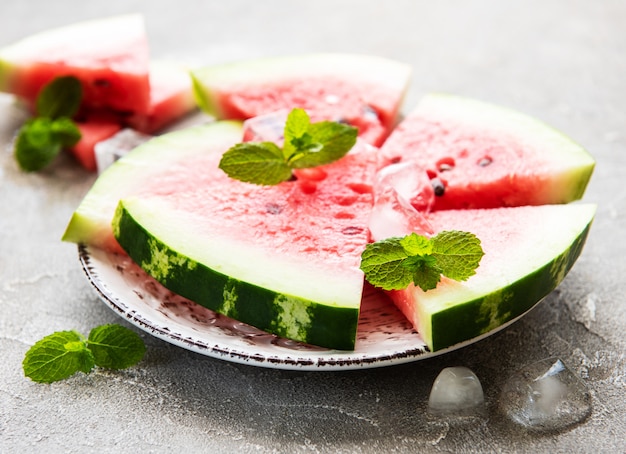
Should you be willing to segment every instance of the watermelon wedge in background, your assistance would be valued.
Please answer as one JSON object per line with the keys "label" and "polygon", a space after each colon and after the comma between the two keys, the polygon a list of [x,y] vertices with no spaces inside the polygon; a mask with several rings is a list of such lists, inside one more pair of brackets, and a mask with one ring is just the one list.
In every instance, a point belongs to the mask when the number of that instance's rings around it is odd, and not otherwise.
{"label": "watermelon wedge in background", "polygon": [[150,83],[150,96],[149,105],[146,113],[137,113],[124,120],[126,125],[143,133],[150,134],[157,133],[197,108],[193,92],[192,83],[188,69],[180,63],[155,60],[150,63],[149,79]]}
{"label": "watermelon wedge in background", "polygon": [[83,22],[33,35],[0,50],[0,90],[20,97],[30,109],[34,110],[37,95],[46,84],[57,77],[70,75],[80,79],[83,89],[83,97],[79,114],[75,119],[82,135],[81,140],[69,151],[86,170],[96,171],[96,162],[94,148],[97,143],[110,137],[123,128],[130,127],[147,134],[157,133],[196,108],[191,81],[187,68],[177,63],[156,61],[149,62],[149,50],[142,15],[128,15]]}
{"label": "watermelon wedge in background", "polygon": [[191,72],[198,104],[207,113],[219,119],[234,119],[243,120],[283,109],[304,108],[313,121],[325,120],[342,121],[359,128],[360,137],[372,144],[380,146],[396,123],[399,110],[409,83],[411,70],[408,65],[384,58],[353,54],[310,54],[297,56],[278,57],[244,61],[195,69]]}
{"label": "watermelon wedge in background", "polygon": [[87,21],[39,33],[0,49],[0,91],[11,93],[23,99],[32,107],[41,88],[57,77],[70,75],[79,79],[83,86],[83,105],[88,108],[105,108],[127,113],[146,113],[149,106],[149,50],[142,15],[126,15],[104,19]]}
{"label": "watermelon wedge in background", "polygon": [[381,149],[383,164],[411,162],[421,166],[432,181],[436,196],[430,209],[436,210],[567,203],[582,197],[595,165],[593,158],[579,145],[566,136],[536,119],[514,111],[475,100],[444,94],[431,94],[424,97],[415,110],[400,123]]}

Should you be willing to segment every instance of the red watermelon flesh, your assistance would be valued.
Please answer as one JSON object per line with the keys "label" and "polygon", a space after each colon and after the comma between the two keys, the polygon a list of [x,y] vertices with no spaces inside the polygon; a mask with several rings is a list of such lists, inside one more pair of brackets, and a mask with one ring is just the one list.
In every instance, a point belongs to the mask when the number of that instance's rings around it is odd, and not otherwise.
{"label": "red watermelon flesh", "polygon": [[561,134],[536,120],[521,114],[477,101],[452,96],[431,94],[425,97],[415,110],[397,127],[381,149],[384,163],[403,162],[415,162],[427,171],[437,194],[432,209],[490,208],[504,206],[536,205],[567,202],[581,198],[595,162],[582,148]]}
{"label": "red watermelon flesh", "polygon": [[360,137],[377,147],[382,143],[395,123],[410,78],[410,67],[401,63],[377,57],[346,54],[310,54],[300,56],[269,58],[208,67],[192,71],[196,98],[200,106],[208,113],[216,117],[243,120],[282,109],[303,108],[314,118],[345,122],[359,128]]}
{"label": "red watermelon flesh", "polygon": [[57,77],[70,75],[76,77],[82,82],[84,94],[83,105],[92,108],[109,108],[121,112],[146,113],[149,105],[149,78],[148,74],[149,54],[143,19],[140,15],[129,15],[83,22],[33,35],[0,50],[0,89],[23,98],[32,106],[42,87]]}
{"label": "red watermelon flesh", "polygon": [[92,115],[87,119],[77,122],[76,124],[81,133],[81,137],[78,143],[68,150],[76,159],[82,167],[89,171],[94,172],[98,169],[94,150],[97,143],[109,138],[122,129],[122,127],[119,123],[116,118],[109,115]]}
{"label": "red watermelon flesh", "polygon": [[150,100],[148,109],[146,113],[138,113],[127,119],[127,125],[141,132],[148,134],[153,134],[168,126],[196,108],[191,79],[187,69],[175,63],[161,62],[154,61],[150,66]]}

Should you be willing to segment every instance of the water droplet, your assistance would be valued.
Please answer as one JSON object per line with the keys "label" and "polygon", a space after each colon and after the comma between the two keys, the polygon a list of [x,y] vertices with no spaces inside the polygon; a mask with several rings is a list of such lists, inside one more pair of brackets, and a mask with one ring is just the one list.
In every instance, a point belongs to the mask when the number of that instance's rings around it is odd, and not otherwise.
{"label": "water droplet", "polygon": [[484,396],[482,386],[476,375],[468,367],[449,367],[442,370],[436,379],[431,390],[428,406],[429,412],[442,415],[465,416],[472,416],[481,414],[484,410]]}
{"label": "water droplet", "polygon": [[591,396],[585,383],[576,375],[558,358],[549,358],[526,366],[517,372],[508,379],[502,391],[500,398],[500,408],[512,421],[528,429],[538,431],[555,431],[562,430],[586,419],[592,411]]}

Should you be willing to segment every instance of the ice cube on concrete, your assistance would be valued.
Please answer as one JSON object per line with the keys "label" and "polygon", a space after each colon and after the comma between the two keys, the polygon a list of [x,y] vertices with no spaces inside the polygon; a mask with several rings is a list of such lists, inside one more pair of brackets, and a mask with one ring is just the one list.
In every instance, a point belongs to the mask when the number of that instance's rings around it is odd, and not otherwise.
{"label": "ice cube on concrete", "polygon": [[429,412],[436,414],[446,415],[463,416],[478,415],[482,413],[484,409],[484,395],[481,383],[475,374],[467,367],[458,366],[444,368],[440,373],[434,382],[431,391],[428,404]]}
{"label": "ice cube on concrete", "polygon": [[586,384],[575,374],[558,358],[549,358],[526,366],[510,377],[503,388],[500,399],[500,408],[514,422],[528,429],[538,431],[555,431],[562,430],[586,419],[590,414],[592,409],[591,396]]}

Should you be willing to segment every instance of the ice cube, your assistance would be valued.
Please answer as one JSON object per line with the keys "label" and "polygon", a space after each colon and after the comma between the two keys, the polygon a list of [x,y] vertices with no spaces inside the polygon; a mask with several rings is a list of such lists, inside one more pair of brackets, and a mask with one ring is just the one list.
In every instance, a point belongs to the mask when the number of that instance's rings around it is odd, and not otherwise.
{"label": "ice cube", "polygon": [[429,235],[433,233],[432,227],[422,212],[416,210],[415,205],[422,207],[426,213],[433,197],[432,189],[426,173],[419,167],[413,164],[394,164],[380,171],[375,186],[374,192],[376,196],[369,220],[369,228],[373,240],[377,241],[396,236],[404,236],[413,232],[423,235]]}
{"label": "ice cube", "polygon": [[484,409],[484,396],[482,386],[476,375],[467,367],[458,366],[444,368],[440,373],[434,382],[431,391],[428,404],[429,412],[440,415],[465,416],[477,416],[483,413]]}
{"label": "ice cube", "polygon": [[592,408],[590,393],[585,383],[576,375],[558,358],[549,358],[526,366],[510,377],[505,384],[500,397],[500,409],[513,421],[528,429],[538,431],[556,431],[564,429],[584,420],[590,415]]}
{"label": "ice cube", "polygon": [[97,143],[94,148],[98,173],[102,173],[109,166],[136,147],[150,139],[152,136],[141,133],[129,128],[125,128],[120,131],[108,139]]}
{"label": "ice cube", "polygon": [[282,147],[284,140],[284,130],[286,121],[290,111],[286,109],[281,110],[258,116],[245,120],[243,124],[243,140],[247,142],[273,142]]}

